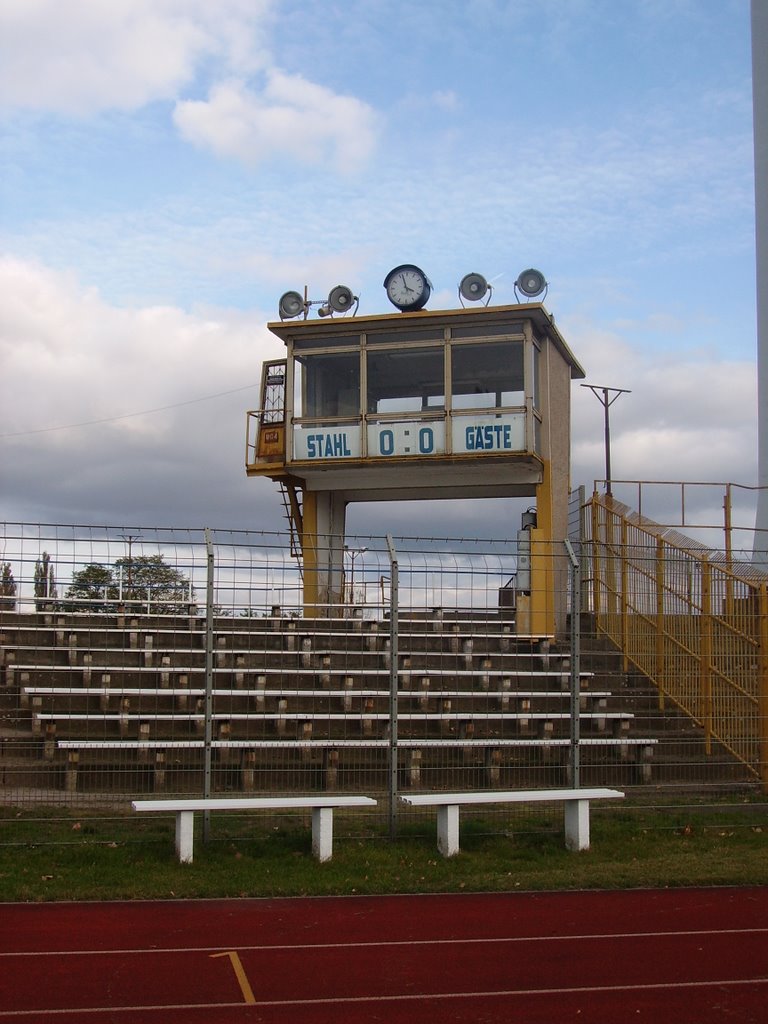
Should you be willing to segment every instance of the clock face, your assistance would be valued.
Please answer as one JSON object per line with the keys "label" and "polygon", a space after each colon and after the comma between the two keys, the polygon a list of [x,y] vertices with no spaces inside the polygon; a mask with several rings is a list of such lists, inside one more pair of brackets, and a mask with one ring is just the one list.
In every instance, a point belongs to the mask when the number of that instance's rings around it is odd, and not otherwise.
{"label": "clock face", "polygon": [[423,271],[413,265],[402,265],[389,272],[384,284],[388,298],[396,307],[402,310],[417,310],[423,308],[431,295],[431,285]]}

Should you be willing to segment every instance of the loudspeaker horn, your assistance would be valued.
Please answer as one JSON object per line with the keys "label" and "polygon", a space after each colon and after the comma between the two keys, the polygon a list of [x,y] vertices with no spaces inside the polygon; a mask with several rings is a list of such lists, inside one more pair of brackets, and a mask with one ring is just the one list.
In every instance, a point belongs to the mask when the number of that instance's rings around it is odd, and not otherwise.
{"label": "loudspeaker horn", "polygon": [[331,290],[328,297],[328,305],[332,311],[340,313],[346,312],[350,309],[355,298],[351,289],[343,285],[338,285]]}

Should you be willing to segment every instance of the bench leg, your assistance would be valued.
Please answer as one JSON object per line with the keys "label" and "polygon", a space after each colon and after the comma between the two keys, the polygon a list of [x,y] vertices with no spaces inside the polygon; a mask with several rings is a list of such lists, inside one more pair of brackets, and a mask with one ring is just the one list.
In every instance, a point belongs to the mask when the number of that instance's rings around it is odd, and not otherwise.
{"label": "bench leg", "polygon": [[565,843],[568,850],[577,851],[589,849],[590,839],[589,800],[583,799],[565,800]]}
{"label": "bench leg", "polygon": [[333,839],[333,807],[318,807],[312,809],[312,842],[313,854],[321,863],[332,858]]}
{"label": "bench leg", "polygon": [[446,805],[437,807],[437,843],[439,852],[445,857],[451,857],[459,852],[459,805]]}
{"label": "bench leg", "polygon": [[193,859],[194,823],[194,812],[190,811],[180,811],[176,813],[176,828],[175,843],[177,856],[180,863],[191,863]]}

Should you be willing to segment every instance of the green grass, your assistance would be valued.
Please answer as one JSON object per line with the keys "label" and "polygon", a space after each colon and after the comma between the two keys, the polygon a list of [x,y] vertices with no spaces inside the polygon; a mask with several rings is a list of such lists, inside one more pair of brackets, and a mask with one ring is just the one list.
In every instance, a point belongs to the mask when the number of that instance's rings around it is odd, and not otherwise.
{"label": "green grass", "polygon": [[6,810],[0,822],[0,901],[82,900],[498,891],[710,885],[768,884],[768,821],[763,810],[732,805],[712,813],[628,809],[624,813],[592,811],[592,849],[576,854],[565,851],[559,816],[514,817],[513,831],[498,835],[498,819],[462,822],[461,854],[447,861],[436,853],[434,820],[405,827],[396,843],[374,833],[335,840],[333,861],[321,865],[312,858],[310,828],[227,814],[213,819],[211,843],[196,840],[194,864],[181,866],[175,859],[171,818],[77,817]]}

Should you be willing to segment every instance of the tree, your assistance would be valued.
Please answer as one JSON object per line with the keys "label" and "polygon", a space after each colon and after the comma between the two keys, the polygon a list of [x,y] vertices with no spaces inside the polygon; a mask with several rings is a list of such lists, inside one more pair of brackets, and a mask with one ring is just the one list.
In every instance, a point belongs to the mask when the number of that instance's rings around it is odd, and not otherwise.
{"label": "tree", "polygon": [[34,577],[34,592],[37,610],[43,610],[49,602],[57,597],[54,571],[51,562],[51,558],[48,552],[44,551],[35,564]]}
{"label": "tree", "polygon": [[119,596],[114,581],[114,577],[111,569],[99,563],[90,563],[73,574],[72,582],[66,593],[66,597],[89,602],[88,608],[95,611],[107,611],[108,605],[104,602],[113,601]]}
{"label": "tree", "polygon": [[11,611],[15,609],[17,589],[10,562],[4,562],[0,567],[0,608]]}
{"label": "tree", "polygon": [[122,583],[122,596],[124,601],[138,601],[147,602],[150,606],[160,603],[164,612],[186,612],[193,599],[194,591],[187,576],[166,563],[161,555],[151,556],[123,557],[114,563],[113,578],[115,585]]}

